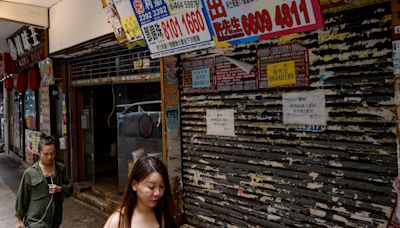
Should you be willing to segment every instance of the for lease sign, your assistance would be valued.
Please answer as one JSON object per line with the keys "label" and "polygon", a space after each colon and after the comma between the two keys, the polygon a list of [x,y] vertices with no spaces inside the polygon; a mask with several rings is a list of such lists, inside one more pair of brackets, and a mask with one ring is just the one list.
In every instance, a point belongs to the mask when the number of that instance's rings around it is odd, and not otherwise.
{"label": "for lease sign", "polygon": [[225,46],[229,44],[235,45],[236,44],[250,42],[292,33],[296,33],[321,28],[324,26],[323,20],[318,0],[229,0],[202,0],[206,13],[207,20],[210,25],[212,35],[217,43],[217,47],[221,46]]}
{"label": "for lease sign", "polygon": [[[165,2],[160,0],[131,0],[132,4],[143,34],[151,53],[151,57],[155,58],[206,48],[215,46],[213,41],[200,4],[199,7],[188,7],[188,9],[183,10],[179,10],[180,13],[171,14]],[[175,10],[177,5],[173,5]]]}

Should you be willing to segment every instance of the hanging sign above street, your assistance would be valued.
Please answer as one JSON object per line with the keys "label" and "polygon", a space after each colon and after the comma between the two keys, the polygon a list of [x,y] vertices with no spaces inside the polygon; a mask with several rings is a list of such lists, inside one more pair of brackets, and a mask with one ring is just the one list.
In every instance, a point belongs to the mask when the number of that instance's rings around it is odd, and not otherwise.
{"label": "hanging sign above street", "polygon": [[142,31],[144,37],[150,50],[152,58],[156,58],[176,54],[202,49],[215,46],[210,34],[204,15],[200,6],[196,9],[177,14],[171,15],[165,2],[160,0],[131,0],[133,7]]}
{"label": "hanging sign above street", "polygon": [[319,4],[319,0],[277,0],[273,1],[257,0],[250,0],[246,1],[242,0],[202,0],[205,7],[207,21],[212,28],[211,34],[216,42],[217,47],[221,47],[243,43],[252,42],[268,38],[294,33],[302,32],[322,28],[324,24]]}

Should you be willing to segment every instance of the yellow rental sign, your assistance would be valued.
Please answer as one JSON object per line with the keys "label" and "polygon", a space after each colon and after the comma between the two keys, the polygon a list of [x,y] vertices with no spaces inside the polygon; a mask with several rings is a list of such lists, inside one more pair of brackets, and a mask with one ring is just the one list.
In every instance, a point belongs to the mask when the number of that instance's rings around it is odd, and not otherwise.
{"label": "yellow rental sign", "polygon": [[281,86],[293,85],[296,84],[295,63],[295,61],[284,61],[286,62],[272,63],[267,65],[267,69],[268,87]]}

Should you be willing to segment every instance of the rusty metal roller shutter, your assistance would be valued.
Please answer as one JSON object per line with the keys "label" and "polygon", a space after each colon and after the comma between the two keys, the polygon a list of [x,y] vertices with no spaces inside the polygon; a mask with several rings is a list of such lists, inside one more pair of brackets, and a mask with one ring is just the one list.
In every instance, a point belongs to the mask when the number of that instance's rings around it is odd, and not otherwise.
{"label": "rusty metal roller shutter", "polygon": [[[310,87],[325,90],[328,115],[326,132],[297,131],[282,124],[282,93],[290,90],[280,90],[194,95],[181,95],[184,202],[187,223],[199,227],[385,227],[395,195],[392,191],[391,182],[397,173],[396,156],[395,112],[391,41],[391,11],[389,2],[332,14],[324,14],[326,26],[323,30],[304,33],[291,40],[308,48],[310,55]],[[236,137],[219,137],[206,135],[206,109],[234,108]],[[253,59],[256,44],[235,47],[241,58]],[[280,44],[280,39],[263,42],[260,46]],[[289,91],[303,91],[298,89]]]}
{"label": "rusty metal roller shutter", "polygon": [[[71,82],[72,86],[90,85],[94,85],[114,83],[129,83],[137,81],[141,82],[150,81],[159,81],[160,64],[159,59],[151,59],[149,50],[145,47],[138,46],[129,50],[127,47],[115,45],[113,47],[101,48],[86,55],[72,59],[70,62],[70,68]],[[145,67],[139,68],[140,64],[147,66]]]}

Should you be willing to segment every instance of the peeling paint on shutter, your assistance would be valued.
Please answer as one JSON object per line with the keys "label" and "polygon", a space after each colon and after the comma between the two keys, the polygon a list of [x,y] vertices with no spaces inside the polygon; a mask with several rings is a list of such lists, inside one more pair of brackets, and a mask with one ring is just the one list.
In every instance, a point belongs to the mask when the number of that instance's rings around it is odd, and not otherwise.
{"label": "peeling paint on shutter", "polygon": [[[182,95],[181,102],[184,202],[187,223],[199,227],[294,227],[336,227],[384,227],[389,216],[394,196],[391,183],[397,172],[396,155],[396,131],[394,121],[394,97],[391,40],[391,21],[390,2],[332,14],[324,14],[326,29],[283,37],[258,44],[243,45],[235,48],[230,54],[237,53],[235,57],[255,64],[255,46],[275,45],[287,42],[295,42],[309,49],[311,89],[317,88],[326,91],[327,129],[323,132],[296,131],[295,127],[282,124],[282,92],[303,90],[288,89],[248,92]],[[206,109],[235,109],[235,137],[227,137],[206,135]]]}

